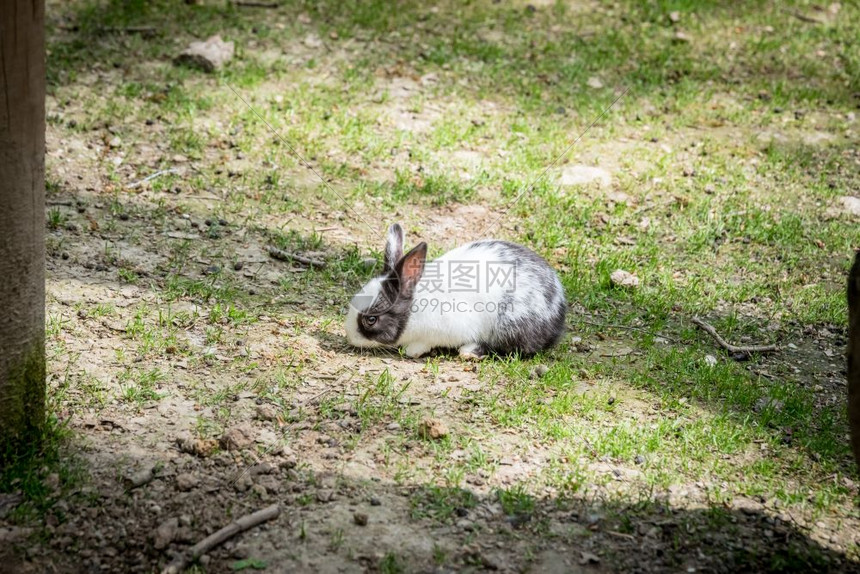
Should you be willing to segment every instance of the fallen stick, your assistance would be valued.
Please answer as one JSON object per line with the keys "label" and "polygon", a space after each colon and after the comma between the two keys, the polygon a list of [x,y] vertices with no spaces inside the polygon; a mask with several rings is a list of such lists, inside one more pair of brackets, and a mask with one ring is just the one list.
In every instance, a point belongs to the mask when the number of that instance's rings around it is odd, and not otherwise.
{"label": "fallen stick", "polygon": [[131,189],[138,187],[143,184],[162,175],[173,173],[178,173],[178,170],[174,168],[158,171],[140,180],[129,185],[128,188]]}
{"label": "fallen stick", "polygon": [[677,344],[679,341],[670,337],[644,328],[633,326],[618,324],[596,322],[585,319],[578,319],[579,322],[589,325],[602,328],[610,328],[640,332],[649,335],[662,338],[666,340]]}
{"label": "fallen stick", "polygon": [[155,35],[157,31],[156,27],[146,26],[131,26],[127,27],[110,27],[102,28],[101,30],[108,33],[140,34],[145,37],[150,37]]}
{"label": "fallen stick", "polygon": [[697,317],[693,317],[691,321],[713,337],[720,346],[730,353],[763,353],[774,352],[778,350],[777,345],[747,346],[737,346],[730,344],[721,337],[712,326]]}
{"label": "fallen stick", "polygon": [[276,259],[284,261],[295,261],[310,266],[322,268],[326,267],[326,262],[305,257],[270,246],[267,249],[270,256]]}
{"label": "fallen stick", "polygon": [[277,517],[280,512],[280,507],[277,503],[263,509],[238,519],[199,542],[191,548],[189,552],[180,556],[162,570],[162,574],[178,574],[182,572],[193,562],[219,545],[236,535]]}
{"label": "fallen stick", "polygon": [[280,4],[274,1],[248,0],[233,0],[232,3],[238,7],[245,7],[268,8],[278,8]]}
{"label": "fallen stick", "polygon": [[809,23],[816,24],[820,24],[825,23],[821,20],[796,11],[786,10],[782,10],[787,14],[793,16],[798,19],[804,22]]}

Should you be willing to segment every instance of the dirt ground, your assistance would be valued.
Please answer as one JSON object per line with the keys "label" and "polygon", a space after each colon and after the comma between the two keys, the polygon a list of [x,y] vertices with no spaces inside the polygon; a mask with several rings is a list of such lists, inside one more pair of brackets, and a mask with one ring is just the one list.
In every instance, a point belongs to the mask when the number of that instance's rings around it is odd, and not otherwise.
{"label": "dirt ground", "polygon": [[[159,78],[172,62],[112,65],[107,60],[81,72],[48,97],[48,346],[51,404],[60,426],[69,431],[59,471],[45,466],[43,504],[22,516],[22,493],[0,493],[0,573],[156,572],[232,520],[277,503],[280,516],[222,543],[189,568],[197,572],[526,572],[544,573],[665,572],[859,572],[860,519],[855,508],[799,514],[772,492],[792,485],[715,500],[723,481],[707,475],[662,486],[646,476],[641,458],[603,455],[584,436],[551,441],[529,424],[504,424],[488,415],[482,396],[515,403],[503,390],[525,378],[493,379],[492,365],[466,363],[447,355],[416,361],[391,352],[364,353],[347,346],[341,323],[350,292],[382,246],[375,224],[384,212],[435,246],[454,246],[487,227],[504,237],[519,234],[521,221],[495,196],[478,195],[464,202],[383,205],[376,197],[343,200],[300,165],[283,170],[286,183],[265,197],[254,179],[269,160],[249,160],[235,145],[239,130],[230,124],[242,106],[194,115],[187,121],[208,138],[199,153],[181,154],[171,142],[171,117],[141,119],[98,92],[122,88],[129,70]],[[787,373],[826,409],[844,401],[844,328],[837,324],[777,324],[791,351],[747,363],[750,376],[767,382]],[[454,100],[433,97],[431,75],[417,76],[394,65],[380,72],[363,108],[379,114],[379,130],[422,134],[454,112]],[[645,361],[631,330],[602,327],[570,334],[555,351],[525,364],[527,381],[538,380],[558,359],[574,354],[592,364]],[[651,392],[580,373],[572,382],[572,393],[619,406],[618,420],[644,428],[658,424],[661,403]],[[286,67],[320,58],[313,81],[330,81],[325,71],[362,52],[356,41],[320,57],[317,41],[306,35],[271,56]],[[432,159],[451,167],[452,181],[468,181],[478,166],[501,162],[507,154],[490,145],[439,147]],[[271,257],[266,249],[286,231],[322,239],[300,251],[337,269],[329,275]],[[610,173],[646,171],[648,162],[630,158],[634,144],[621,139],[584,148],[580,162],[600,157]],[[647,214],[665,198],[631,197],[615,187],[595,192],[610,207],[594,217],[596,229],[607,223],[616,204]],[[393,177],[394,169],[365,168],[350,150],[326,149],[315,160],[342,161],[369,181]],[[827,480],[856,501],[857,488],[843,456]],[[764,440],[738,453],[713,455],[729,465],[769,458]],[[701,130],[678,128],[663,137],[659,145],[686,151]],[[475,125],[518,113],[500,103],[482,102]],[[751,304],[716,309],[769,324],[777,321]],[[579,320],[605,321],[574,301],[569,312]],[[58,39],[78,32],[59,15],[52,24]],[[166,166],[175,171],[166,180],[130,185]],[[741,139],[740,131],[713,129],[714,141]],[[790,459],[799,467],[822,458],[816,451]],[[693,419],[710,411],[682,397]],[[276,86],[263,83],[255,97],[276,98]],[[792,428],[773,428],[785,444],[791,446]],[[187,85],[206,92],[208,81],[191,76]],[[569,441],[588,454],[572,461]],[[409,165],[411,157],[402,150],[391,161]],[[783,409],[774,401],[757,404],[757,410]],[[841,121],[835,112],[820,122],[828,127]],[[667,337],[656,344],[684,346]],[[415,98],[431,102],[416,111]]]}

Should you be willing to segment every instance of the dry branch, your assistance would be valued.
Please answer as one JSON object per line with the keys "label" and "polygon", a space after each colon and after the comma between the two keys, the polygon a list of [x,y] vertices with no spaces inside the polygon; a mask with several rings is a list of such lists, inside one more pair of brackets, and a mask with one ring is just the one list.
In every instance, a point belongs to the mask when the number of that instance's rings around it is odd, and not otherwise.
{"label": "dry branch", "polygon": [[272,9],[280,7],[280,4],[275,1],[251,0],[233,0],[233,4],[238,7],[245,7],[268,8]]}
{"label": "dry branch", "polygon": [[145,183],[150,181],[156,178],[166,174],[173,174],[178,173],[178,169],[172,168],[158,171],[140,180],[130,184],[127,186],[130,190],[138,187]]}
{"label": "dry branch", "polygon": [[276,259],[284,261],[294,261],[306,265],[321,268],[325,267],[326,263],[323,261],[302,256],[276,248],[272,246],[268,246],[268,252],[270,256]]}
{"label": "dry branch", "polygon": [[809,16],[797,11],[782,10],[787,14],[792,16],[802,21],[807,23],[818,24],[822,24],[823,22],[822,20]]}
{"label": "dry branch", "polygon": [[162,570],[162,574],[180,574],[188,565],[227,540],[240,533],[277,517],[280,512],[280,507],[277,503],[263,509],[238,519],[199,542],[191,548],[189,552],[179,557]]}
{"label": "dry branch", "polygon": [[718,334],[715,328],[697,317],[693,317],[691,321],[713,337],[720,346],[730,353],[763,353],[774,352],[778,350],[777,345],[745,346],[736,346],[729,343]]}

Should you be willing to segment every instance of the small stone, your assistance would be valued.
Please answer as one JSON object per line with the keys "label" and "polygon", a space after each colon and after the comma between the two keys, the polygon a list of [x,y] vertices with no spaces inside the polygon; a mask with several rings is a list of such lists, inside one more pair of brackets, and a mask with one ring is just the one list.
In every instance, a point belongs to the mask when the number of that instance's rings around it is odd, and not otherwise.
{"label": "small stone", "polygon": [[530,379],[536,379],[541,378],[546,375],[549,369],[546,365],[540,364],[534,367],[530,372]]}
{"label": "small stone", "polygon": [[639,285],[639,280],[637,276],[625,270],[618,269],[612,272],[610,276],[610,281],[615,287],[630,288],[637,288]]}
{"label": "small stone", "polygon": [[594,89],[599,89],[604,87],[603,82],[598,77],[594,76],[595,77],[590,77],[587,81],[588,86]]}
{"label": "small stone", "polygon": [[116,136],[110,140],[108,144],[110,148],[120,148],[122,145],[122,141],[120,137]]}
{"label": "small stone", "polygon": [[674,23],[678,23],[680,21],[681,17],[680,12],[676,11],[672,11],[674,12],[670,12],[669,17],[670,22]]}
{"label": "small stone", "polygon": [[164,549],[175,539],[177,531],[179,527],[179,519],[176,517],[172,517],[158,526],[154,536],[154,545],[155,549],[160,550]]}
{"label": "small stone", "polygon": [[218,274],[221,270],[219,266],[215,265],[211,265],[211,266],[206,267],[203,272],[204,275],[211,275]]}
{"label": "small stone", "polygon": [[316,492],[316,498],[318,502],[324,503],[332,501],[335,497],[333,491],[328,489],[323,489]]}
{"label": "small stone", "polygon": [[353,519],[356,524],[360,526],[366,526],[368,523],[368,514],[361,512],[355,512],[353,515]]}
{"label": "small stone", "polygon": [[212,454],[216,449],[218,445],[217,441],[210,439],[200,439],[185,435],[177,438],[177,445],[180,451],[200,457],[206,457]]}
{"label": "small stone", "polygon": [[305,37],[303,42],[306,47],[314,49],[321,47],[323,44],[322,40],[320,39],[318,35],[311,33]]}
{"label": "small stone", "polygon": [[232,59],[235,50],[235,46],[233,42],[224,42],[219,35],[215,35],[202,42],[192,42],[187,49],[180,53],[176,59],[176,63],[197,67],[206,72],[213,72],[221,68]]}
{"label": "small stone", "polygon": [[446,424],[441,420],[428,417],[423,420],[419,426],[419,435],[425,439],[429,438],[434,440],[438,440],[448,436],[449,434],[449,430]]}
{"label": "small stone", "polygon": [[235,261],[233,265],[233,269],[236,271],[238,271],[242,270],[244,266],[243,262],[239,261]]}
{"label": "small stone", "polygon": [[250,447],[253,443],[253,432],[249,425],[239,425],[229,429],[223,434],[219,440],[220,446],[226,450],[240,450]]}
{"label": "small stone", "polygon": [[596,564],[600,562],[600,558],[596,555],[592,553],[585,551],[580,551],[580,557],[579,564],[581,565],[592,564]]}
{"label": "small stone", "polygon": [[381,501],[378,497],[372,497],[371,496],[370,501],[371,506],[381,506],[382,502]]}
{"label": "small stone", "polygon": [[645,457],[641,455],[637,455],[634,459],[634,463],[638,465],[641,465],[645,463]]}
{"label": "small stone", "polygon": [[690,36],[685,33],[681,31],[677,31],[674,35],[672,39],[674,43],[682,44],[680,43],[690,43],[692,40]]}
{"label": "small stone", "polygon": [[706,355],[704,359],[705,363],[708,367],[712,367],[716,366],[718,362],[716,357],[712,355],[708,354],[710,355]]}
{"label": "small stone", "polygon": [[276,409],[272,406],[267,404],[256,405],[255,415],[257,419],[265,421],[273,421],[277,419],[277,413]]}
{"label": "small stone", "polygon": [[566,166],[561,175],[561,186],[580,186],[595,183],[601,186],[607,186],[611,185],[611,176],[608,171],[601,168],[582,165]]}
{"label": "small stone", "polygon": [[195,474],[191,473],[180,473],[175,479],[177,488],[181,491],[187,491],[191,490],[199,484],[199,478]]}
{"label": "small stone", "polygon": [[860,216],[860,198],[851,196],[846,196],[839,199],[842,208],[845,213],[854,216]]}
{"label": "small stone", "polygon": [[268,494],[266,487],[260,484],[252,484],[251,490],[261,498],[265,498]]}
{"label": "small stone", "polygon": [[245,492],[249,490],[253,485],[253,481],[251,477],[248,473],[242,473],[235,481],[233,487],[239,492]]}

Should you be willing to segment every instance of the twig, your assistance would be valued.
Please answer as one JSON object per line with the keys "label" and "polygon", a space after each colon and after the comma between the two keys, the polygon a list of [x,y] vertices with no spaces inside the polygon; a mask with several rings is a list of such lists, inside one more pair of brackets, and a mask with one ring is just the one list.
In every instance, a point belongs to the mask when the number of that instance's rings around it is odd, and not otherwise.
{"label": "twig", "polygon": [[232,2],[235,6],[240,7],[246,7],[269,8],[277,8],[281,5],[275,1],[249,0],[233,0]]}
{"label": "twig", "polygon": [[295,254],[270,246],[267,249],[270,256],[276,259],[284,261],[295,261],[313,267],[324,268],[327,264],[323,261],[309,258]]}
{"label": "twig", "polygon": [[188,565],[227,540],[238,534],[275,518],[280,514],[280,507],[277,503],[263,509],[238,519],[199,542],[186,554],[182,555],[162,570],[162,574],[180,574]]}
{"label": "twig", "polygon": [[138,187],[143,184],[162,175],[174,173],[178,173],[178,170],[174,168],[170,168],[170,169],[158,171],[140,180],[129,185],[128,188],[131,189]]}
{"label": "twig", "polygon": [[821,24],[823,23],[823,21],[810,16],[808,16],[796,11],[786,10],[782,10],[786,13],[806,23]]}
{"label": "twig", "polygon": [[712,326],[697,317],[693,317],[691,321],[713,337],[720,346],[730,353],[765,353],[778,351],[778,347],[774,345],[748,346],[739,346],[731,345],[720,336]]}
{"label": "twig", "polygon": [[657,337],[659,337],[676,344],[681,344],[678,340],[668,336],[648,330],[648,329],[632,326],[617,324],[593,322],[585,319],[578,319],[579,322],[596,327],[607,328],[613,328],[640,332]]}
{"label": "twig", "polygon": [[611,535],[631,540],[635,541],[636,539],[635,537],[629,534],[611,530],[605,530],[604,532]]}
{"label": "twig", "polygon": [[157,31],[155,27],[149,26],[131,26],[127,27],[109,27],[101,28],[101,31],[109,33],[139,34],[145,37],[151,37],[155,35]]}

